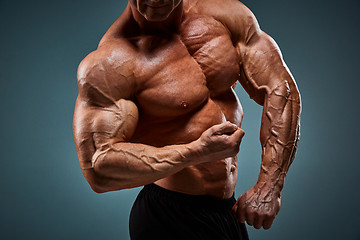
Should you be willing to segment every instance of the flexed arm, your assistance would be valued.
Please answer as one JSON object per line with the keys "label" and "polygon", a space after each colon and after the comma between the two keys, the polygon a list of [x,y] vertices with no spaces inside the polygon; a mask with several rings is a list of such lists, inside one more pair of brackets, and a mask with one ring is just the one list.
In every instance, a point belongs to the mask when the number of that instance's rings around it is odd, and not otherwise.
{"label": "flexed arm", "polygon": [[189,165],[193,159],[193,147],[189,145],[168,146],[163,148],[157,148],[147,145],[131,143],[127,142],[134,132],[137,122],[138,115],[137,108],[133,102],[123,99],[118,100],[112,105],[105,107],[92,106],[79,97],[76,104],[76,108],[74,118],[74,134],[79,156],[80,163],[83,173],[93,190],[97,192],[103,192],[135,187],[150,183],[171,174],[176,172]]}
{"label": "flexed arm", "polygon": [[94,191],[99,193],[141,186],[171,175],[190,165],[222,159],[236,154],[244,132],[235,125],[227,122],[210,128],[202,134],[198,140],[186,144],[165,146],[161,148],[143,144],[129,142],[137,126],[138,120],[138,107],[130,100],[134,91],[134,85],[127,76],[130,70],[122,65],[116,68],[103,61],[100,56],[109,56],[98,51],[87,57],[80,65],[78,75],[79,94],[76,104],[73,125],[74,136],[81,168],[86,179]]}

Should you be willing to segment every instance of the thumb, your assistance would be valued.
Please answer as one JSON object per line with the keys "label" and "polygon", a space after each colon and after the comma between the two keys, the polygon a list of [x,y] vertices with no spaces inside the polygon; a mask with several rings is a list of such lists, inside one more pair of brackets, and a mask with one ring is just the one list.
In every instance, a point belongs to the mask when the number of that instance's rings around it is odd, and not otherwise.
{"label": "thumb", "polygon": [[234,132],[232,136],[233,136],[237,139],[241,140],[245,134],[244,130],[239,127],[238,126],[235,132]]}
{"label": "thumb", "polygon": [[228,134],[230,135],[235,132],[238,128],[238,126],[228,121],[214,126],[213,127],[213,133],[216,135]]}

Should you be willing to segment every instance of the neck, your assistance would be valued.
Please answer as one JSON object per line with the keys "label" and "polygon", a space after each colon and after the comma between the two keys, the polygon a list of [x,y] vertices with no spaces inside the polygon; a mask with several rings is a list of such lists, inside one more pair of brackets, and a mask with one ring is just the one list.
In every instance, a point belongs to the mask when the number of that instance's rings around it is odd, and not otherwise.
{"label": "neck", "polygon": [[147,34],[169,34],[173,33],[177,31],[182,21],[183,13],[184,15],[183,1],[181,1],[177,7],[173,10],[169,17],[162,21],[156,22],[149,21],[141,14],[140,14],[138,10],[130,4],[131,12],[134,19],[137,23],[142,33]]}

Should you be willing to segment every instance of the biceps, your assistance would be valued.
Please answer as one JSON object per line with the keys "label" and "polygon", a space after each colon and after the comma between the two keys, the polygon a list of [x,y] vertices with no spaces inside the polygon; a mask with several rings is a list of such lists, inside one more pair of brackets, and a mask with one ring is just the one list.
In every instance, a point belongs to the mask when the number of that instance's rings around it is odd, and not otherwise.
{"label": "biceps", "polygon": [[121,142],[128,141],[132,136],[136,128],[138,120],[138,111],[136,105],[132,101],[121,99],[114,104],[108,107],[102,107],[101,110],[98,110],[94,113],[91,127],[95,146],[97,149],[101,147],[105,144],[117,142]]}
{"label": "biceps", "polygon": [[76,104],[73,126],[75,142],[77,148],[80,164],[83,169],[90,168],[92,167],[92,160],[96,152],[103,151],[115,142],[126,142],[131,138],[136,128],[138,120],[138,111],[136,105],[131,101],[122,99],[107,107],[94,107],[78,100]]}

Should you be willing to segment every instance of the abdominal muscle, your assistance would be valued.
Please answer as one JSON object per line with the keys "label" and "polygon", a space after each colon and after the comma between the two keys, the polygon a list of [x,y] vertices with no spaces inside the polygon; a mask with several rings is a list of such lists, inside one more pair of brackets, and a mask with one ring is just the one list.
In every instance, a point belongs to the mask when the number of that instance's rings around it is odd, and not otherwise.
{"label": "abdominal muscle", "polygon": [[169,190],[175,191],[192,195],[211,195],[221,199],[230,198],[233,194],[236,185],[237,177],[237,156],[222,160],[190,166],[171,176],[159,180],[154,183]]}
{"label": "abdominal muscle", "polygon": [[[133,141],[160,147],[166,145],[188,143],[199,138],[204,131],[214,125],[227,121],[232,122],[240,126],[241,122],[237,119],[231,119],[235,112],[242,111],[241,106],[236,109],[219,107],[224,104],[218,104],[218,100],[214,101],[209,98],[203,106],[199,109],[184,116],[164,122],[152,121],[154,118],[143,116],[143,119],[140,118],[137,130],[134,136]],[[154,183],[166,189],[183,193],[194,195],[211,195],[222,199],[231,197],[234,191],[237,179],[237,154],[236,156],[212,162],[208,162],[187,167],[173,175],[159,180]],[[229,104],[226,106],[237,106],[237,104]]]}

